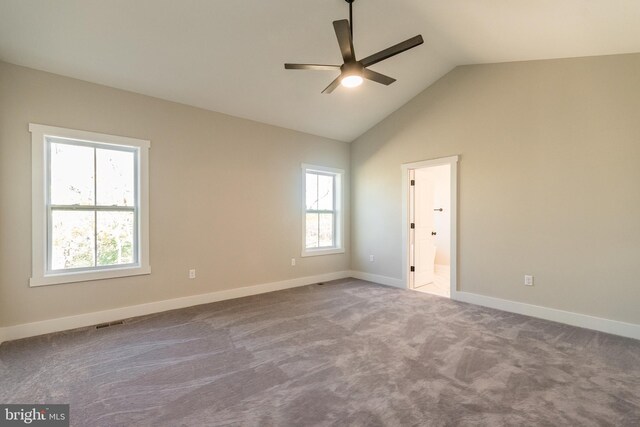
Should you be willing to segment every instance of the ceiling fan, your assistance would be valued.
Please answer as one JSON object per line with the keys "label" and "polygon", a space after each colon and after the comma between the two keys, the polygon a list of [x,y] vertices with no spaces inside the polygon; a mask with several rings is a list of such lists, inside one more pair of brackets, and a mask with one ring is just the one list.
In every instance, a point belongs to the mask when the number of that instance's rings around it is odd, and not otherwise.
{"label": "ceiling fan", "polygon": [[349,5],[349,19],[332,21],[344,63],[340,65],[310,64],[300,64],[284,63],[285,69],[312,70],[331,70],[340,71],[340,75],[325,88],[322,93],[329,94],[333,92],[339,84],[348,87],[357,87],[366,79],[389,86],[395,79],[369,69],[368,67],[403,52],[424,43],[422,36],[418,35],[360,60],[356,60],[353,44],[353,27],[352,4],[355,0],[345,0]]}

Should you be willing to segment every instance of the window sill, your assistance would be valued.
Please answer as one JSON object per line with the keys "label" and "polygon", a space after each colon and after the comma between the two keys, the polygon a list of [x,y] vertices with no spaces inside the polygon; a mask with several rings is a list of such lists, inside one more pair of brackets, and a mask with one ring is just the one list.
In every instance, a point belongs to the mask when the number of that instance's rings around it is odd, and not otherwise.
{"label": "window sill", "polygon": [[302,257],[308,257],[325,255],[346,253],[344,248],[328,248],[326,249],[307,249],[302,251],[301,256]]}
{"label": "window sill", "polygon": [[140,275],[146,275],[151,274],[151,270],[150,266],[143,266],[141,267],[130,267],[89,272],[65,273],[46,275],[42,277],[31,277],[29,284],[30,287],[35,287],[70,283],[126,277]]}

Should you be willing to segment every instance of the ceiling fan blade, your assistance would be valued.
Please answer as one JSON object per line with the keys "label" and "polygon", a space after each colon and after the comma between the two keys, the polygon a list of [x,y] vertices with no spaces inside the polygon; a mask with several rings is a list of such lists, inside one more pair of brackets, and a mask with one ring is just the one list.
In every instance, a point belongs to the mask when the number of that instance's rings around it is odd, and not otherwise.
{"label": "ceiling fan blade", "polygon": [[340,65],[311,64],[297,64],[285,63],[284,66],[285,69],[296,70],[294,69],[303,70],[340,70]]}
{"label": "ceiling fan blade", "polygon": [[338,76],[335,80],[330,83],[322,92],[324,94],[329,94],[333,92],[340,83],[341,79],[341,76]]}
{"label": "ceiling fan blade", "polygon": [[347,19],[341,20],[333,21],[333,25],[344,62],[346,63],[350,62],[355,61],[355,54],[351,34],[349,22]]}
{"label": "ceiling fan blade", "polygon": [[424,41],[421,35],[416,36],[395,45],[365,58],[360,61],[363,66],[366,67],[377,63],[403,52],[419,45],[423,43]]}
{"label": "ceiling fan blade", "polygon": [[380,73],[378,73],[369,69],[364,69],[362,73],[362,77],[367,79],[387,86],[391,84],[397,80],[395,79]]}

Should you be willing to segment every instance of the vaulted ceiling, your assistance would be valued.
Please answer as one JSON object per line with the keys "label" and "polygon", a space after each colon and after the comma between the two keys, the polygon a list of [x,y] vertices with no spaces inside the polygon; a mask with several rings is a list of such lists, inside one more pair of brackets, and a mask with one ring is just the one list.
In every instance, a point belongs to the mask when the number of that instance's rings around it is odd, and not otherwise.
{"label": "vaulted ceiling", "polygon": [[331,71],[284,71],[283,62],[341,64],[341,58],[331,21],[348,17],[348,7],[344,0],[30,0],[0,0],[0,60],[313,134],[346,141],[355,139],[457,65],[640,52],[640,0],[356,0],[354,4],[354,46],[359,59],[420,33],[426,41],[422,46],[370,67],[394,78],[398,81],[387,87],[368,81],[356,89],[338,88],[331,96],[319,93],[337,74]]}

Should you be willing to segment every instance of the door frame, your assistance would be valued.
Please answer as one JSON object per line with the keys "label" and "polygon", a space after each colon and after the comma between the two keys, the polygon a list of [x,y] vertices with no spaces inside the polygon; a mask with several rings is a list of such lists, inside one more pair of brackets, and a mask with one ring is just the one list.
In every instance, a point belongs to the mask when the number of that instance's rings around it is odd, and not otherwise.
{"label": "door frame", "polygon": [[450,165],[450,192],[451,196],[450,219],[450,298],[454,300],[457,293],[457,224],[458,184],[457,180],[459,155],[455,155],[446,157],[401,164],[402,180],[402,261],[403,268],[402,273],[402,283],[405,288],[410,289],[410,264],[409,260],[410,242],[409,236],[410,230],[410,171],[423,168],[444,165]]}

